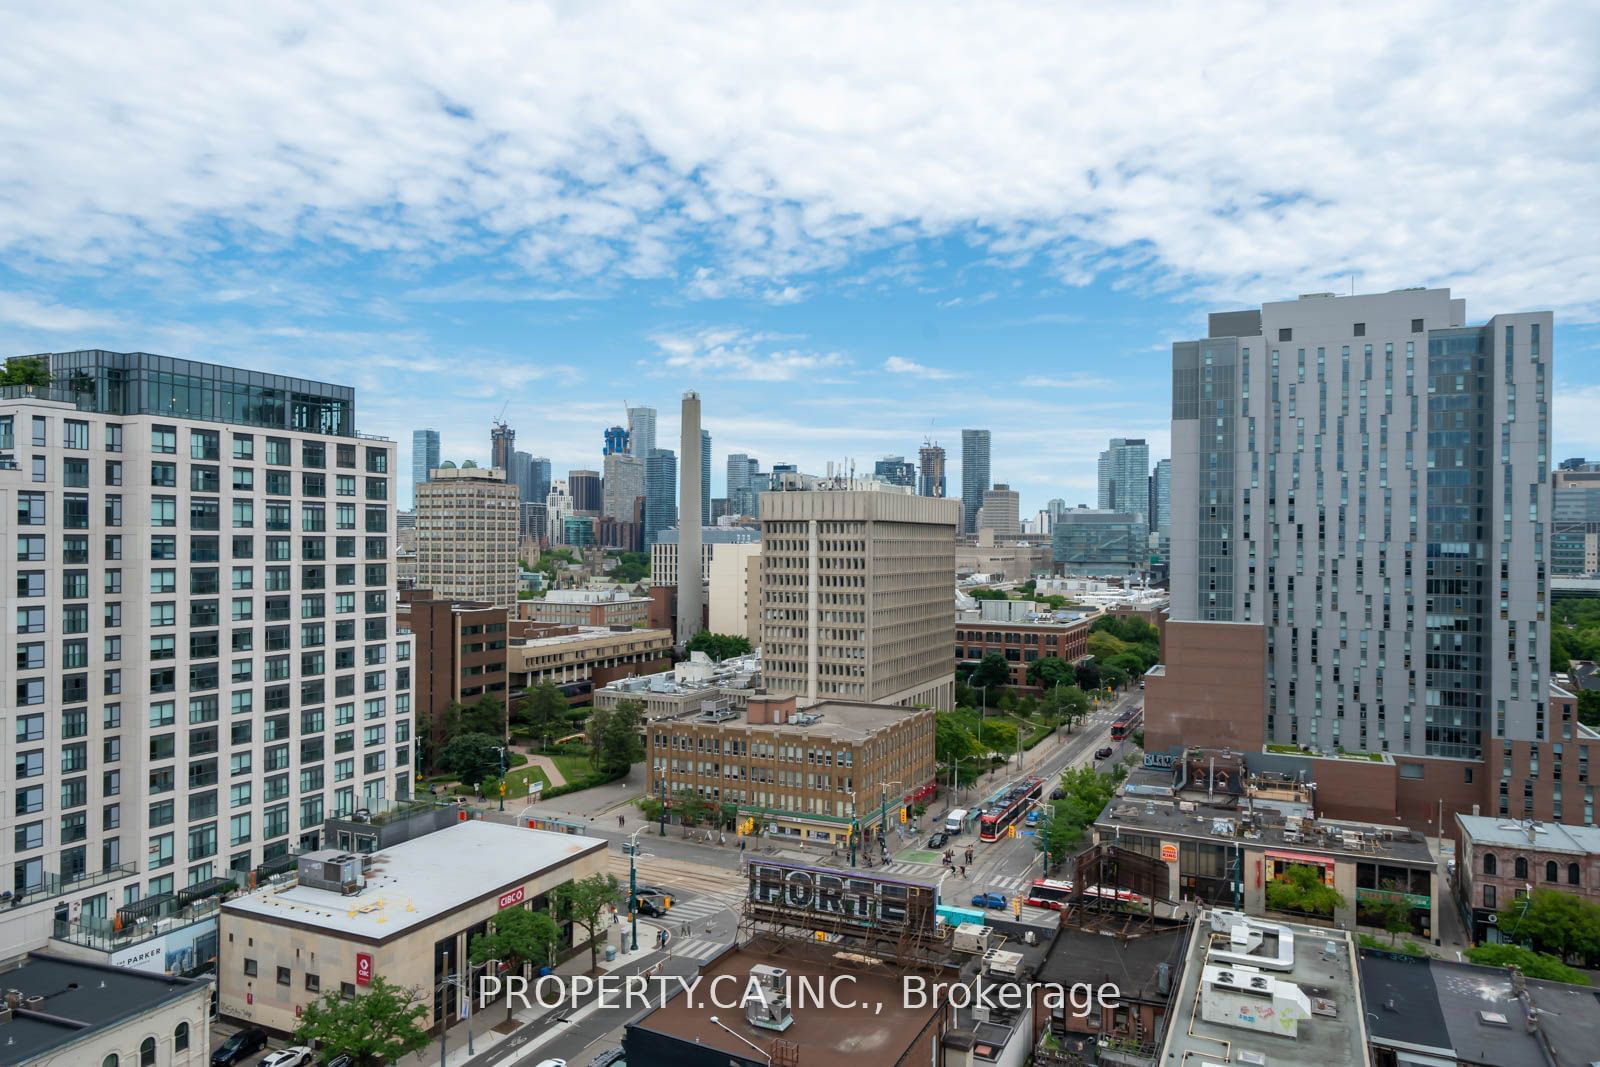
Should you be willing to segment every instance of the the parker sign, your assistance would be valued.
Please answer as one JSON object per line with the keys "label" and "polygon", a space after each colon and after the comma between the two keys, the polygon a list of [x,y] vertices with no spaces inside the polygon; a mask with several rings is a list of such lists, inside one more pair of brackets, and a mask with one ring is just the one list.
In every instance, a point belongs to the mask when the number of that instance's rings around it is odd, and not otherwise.
{"label": "the parker sign", "polygon": [[792,920],[815,919],[881,929],[932,930],[935,924],[936,889],[932,885],[864,876],[846,871],[767,861],[748,864],[748,899],[771,917]]}

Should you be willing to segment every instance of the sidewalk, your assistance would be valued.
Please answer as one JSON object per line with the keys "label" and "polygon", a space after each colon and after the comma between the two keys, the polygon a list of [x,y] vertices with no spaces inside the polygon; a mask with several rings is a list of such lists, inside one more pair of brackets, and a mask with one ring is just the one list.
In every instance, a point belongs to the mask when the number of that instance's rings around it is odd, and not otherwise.
{"label": "sidewalk", "polygon": [[[533,1056],[535,1050],[564,1031],[557,1027],[548,1027],[538,1034],[521,1033],[522,1028],[557,1010],[534,1002],[530,983],[529,996],[531,1008],[517,1008],[510,1014],[514,1025],[510,1033],[504,1033],[507,1016],[505,1000],[490,1003],[478,1011],[475,1004],[471,1017],[450,1026],[445,1036],[446,1050],[445,1067],[460,1067],[509,1040],[515,1040],[516,1048],[502,1063],[512,1064]],[[666,961],[668,954],[656,948],[658,932],[662,927],[655,922],[638,922],[639,951],[626,952],[631,930],[626,920],[603,928],[604,938],[598,953],[599,973],[604,974],[625,971],[635,974],[646,960]],[[433,1067],[440,1063],[439,1036],[435,1034],[427,1047],[397,1062],[397,1067]],[[555,968],[555,974],[567,977],[589,973],[589,954],[586,950]],[[564,1007],[558,1010],[570,1019],[584,1018],[598,1008],[592,1001],[574,1011]],[[605,960],[606,944],[617,945],[621,948],[614,960]],[[471,1050],[468,1041],[469,1028],[471,1032]]]}

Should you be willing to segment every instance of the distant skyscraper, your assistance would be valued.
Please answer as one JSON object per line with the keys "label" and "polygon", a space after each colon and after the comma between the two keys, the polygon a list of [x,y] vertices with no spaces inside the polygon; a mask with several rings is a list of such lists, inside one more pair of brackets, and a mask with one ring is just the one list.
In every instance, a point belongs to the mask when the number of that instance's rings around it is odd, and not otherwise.
{"label": "distant skyscraper", "polygon": [[603,498],[600,472],[586,469],[569,471],[568,481],[568,491],[572,498],[574,512],[589,515],[599,515],[603,507]]}
{"label": "distant skyscraper", "polygon": [[645,544],[653,544],[661,531],[674,526],[677,521],[676,492],[677,488],[677,454],[671,449],[653,449],[645,461]]}
{"label": "distant skyscraper", "polygon": [[533,458],[529,453],[515,450],[512,454],[512,465],[507,479],[518,487],[520,501],[542,501],[544,497],[535,495]]}
{"label": "distant skyscraper", "polygon": [[943,447],[932,441],[926,441],[919,451],[919,470],[917,491],[920,496],[942,498],[947,496],[946,463],[946,453]]}
{"label": "distant skyscraper", "polygon": [[874,469],[874,477],[890,484],[908,487],[913,487],[916,483],[916,467],[899,455],[892,455],[876,461]]}
{"label": "distant skyscraper", "polygon": [[426,483],[430,472],[440,465],[440,436],[437,430],[430,429],[421,429],[413,431],[413,438],[411,462],[413,493],[414,500],[415,487]]}
{"label": "distant skyscraper", "polygon": [[645,461],[628,453],[612,452],[604,457],[603,497],[603,516],[622,521],[634,521],[635,500],[645,496],[644,478]]}
{"label": "distant skyscraper", "polygon": [[1150,482],[1150,509],[1148,521],[1153,531],[1159,535],[1164,547],[1170,536],[1171,514],[1171,489],[1172,463],[1171,459],[1161,459],[1156,464]]}
{"label": "distant skyscraper", "polygon": [[432,480],[423,486],[416,503],[418,588],[431,590],[437,598],[475,600],[508,607],[517,600],[519,506],[515,488],[504,479],[502,470],[466,467],[437,469]]}
{"label": "distant skyscraper", "polygon": [[1111,440],[1109,449],[1099,454],[1098,508],[1103,511],[1132,512],[1148,518],[1150,510],[1150,469],[1148,444],[1142,439],[1127,439],[1117,438]]}
{"label": "distant skyscraper", "polygon": [[531,491],[526,499],[536,502],[544,502],[551,490],[552,484],[552,472],[551,461],[545,457],[533,456],[530,463]]}
{"label": "distant skyscraper", "polygon": [[710,525],[712,521],[711,514],[710,475],[712,447],[710,433],[702,429],[700,444],[700,492],[702,525]]}
{"label": "distant skyscraper", "polygon": [[649,407],[627,408],[629,423],[629,447],[632,454],[647,459],[656,447],[656,409]]}
{"label": "distant skyscraper", "polygon": [[1017,537],[1020,533],[1020,494],[1003,483],[984,491],[976,529],[991,529],[997,537]]}
{"label": "distant skyscraper", "polygon": [[1600,572],[1600,464],[1590,464],[1581,459],[1569,459],[1562,462],[1554,476],[1550,574],[1561,576],[1593,576]]}
{"label": "distant skyscraper", "polygon": [[737,453],[727,456],[728,505],[730,514],[754,517],[758,516],[758,502],[760,470],[759,461],[743,453]]}
{"label": "distant skyscraper", "polygon": [[507,473],[511,470],[514,449],[515,431],[508,424],[498,422],[493,425],[491,433],[491,467],[498,468]]}
{"label": "distant skyscraper", "polygon": [[991,434],[989,430],[962,429],[962,533],[975,533],[978,509],[982,506],[984,491],[990,488]]}
{"label": "distant skyscraper", "polygon": [[619,453],[625,453],[629,451],[629,432],[624,426],[613,426],[604,431],[603,457]]}

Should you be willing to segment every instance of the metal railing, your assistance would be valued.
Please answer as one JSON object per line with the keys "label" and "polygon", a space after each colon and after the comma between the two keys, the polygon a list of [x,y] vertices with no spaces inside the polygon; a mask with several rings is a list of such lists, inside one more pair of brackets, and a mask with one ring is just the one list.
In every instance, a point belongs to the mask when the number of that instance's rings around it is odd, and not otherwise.
{"label": "metal railing", "polygon": [[16,908],[50,899],[135,875],[139,872],[135,864],[123,863],[91,874],[65,879],[58,875],[46,873],[40,884],[29,888],[20,893],[0,893],[0,908]]}
{"label": "metal railing", "polygon": [[220,910],[221,898],[211,897],[177,908],[170,913],[138,920],[118,926],[115,919],[107,917],[84,918],[77,922],[58,919],[54,921],[53,936],[56,940],[106,952],[119,950],[216,916]]}

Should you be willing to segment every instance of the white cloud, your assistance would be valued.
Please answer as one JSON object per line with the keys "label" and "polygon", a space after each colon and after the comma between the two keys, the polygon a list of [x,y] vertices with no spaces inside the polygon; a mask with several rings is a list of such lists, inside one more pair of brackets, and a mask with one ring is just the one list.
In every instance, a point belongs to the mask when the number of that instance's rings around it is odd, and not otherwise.
{"label": "white cloud", "polygon": [[1116,388],[1119,384],[1111,379],[1082,375],[1075,375],[1063,377],[1055,376],[1035,376],[1023,377],[1021,384],[1027,388],[1096,389]]}
{"label": "white cloud", "polygon": [[953,372],[933,368],[899,356],[889,356],[883,364],[883,370],[890,373],[916,375],[931,380],[946,380],[960,376]]}
{"label": "white cloud", "polygon": [[[729,22],[721,8],[679,0],[620,12],[616,6],[464,0],[451,6],[393,3],[380,12],[303,3],[170,10],[149,5],[37,5],[8,17],[0,57],[0,98],[28,103],[0,112],[0,245],[12,263],[116,267],[141,258],[191,263],[225,240],[279,252],[306,238],[416,266],[467,256],[497,255],[555,291],[600,279],[686,277],[690,262],[776,303],[804,294],[795,279],[922,236],[965,239],[1003,266],[1042,260],[1073,285],[1119,271],[1125,282],[1235,303],[1339,286],[1353,274],[1360,289],[1451,283],[1483,311],[1548,305],[1570,318],[1600,319],[1600,248],[1580,220],[1600,217],[1600,113],[1591,90],[1600,74],[1600,8],[1554,2],[1466,9],[1448,3],[1305,5],[1187,3],[1080,11],[1021,3],[937,7],[908,22],[900,5],[766,7]],[[1244,41],[1225,63],[1195,63],[1193,57]]]}
{"label": "white cloud", "polygon": [[108,329],[116,326],[115,318],[102,312],[75,308],[13,292],[0,292],[0,321],[28,330],[56,333],[63,332],[67,333]]}
{"label": "white cloud", "polygon": [[650,338],[661,353],[657,359],[640,362],[655,373],[681,377],[686,373],[713,377],[768,382],[803,380],[815,384],[837,381],[851,361],[839,352],[817,352],[779,344],[794,339],[791,335],[746,330],[738,327],[709,327],[683,332],[659,331]]}

